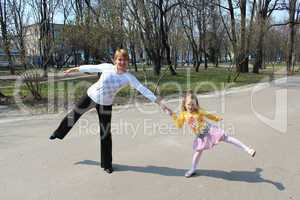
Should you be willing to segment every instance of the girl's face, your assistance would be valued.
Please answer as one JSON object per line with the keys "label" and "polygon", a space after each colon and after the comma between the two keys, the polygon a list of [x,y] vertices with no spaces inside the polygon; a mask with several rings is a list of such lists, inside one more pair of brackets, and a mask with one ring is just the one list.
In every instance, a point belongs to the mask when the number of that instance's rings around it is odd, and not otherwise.
{"label": "girl's face", "polygon": [[124,56],[118,56],[116,60],[115,59],[115,63],[117,67],[118,72],[123,72],[127,71],[128,61]]}
{"label": "girl's face", "polygon": [[193,100],[191,95],[187,95],[189,96],[186,96],[185,103],[185,107],[188,113],[189,111],[190,113],[197,110],[198,108],[196,101],[194,99]]}

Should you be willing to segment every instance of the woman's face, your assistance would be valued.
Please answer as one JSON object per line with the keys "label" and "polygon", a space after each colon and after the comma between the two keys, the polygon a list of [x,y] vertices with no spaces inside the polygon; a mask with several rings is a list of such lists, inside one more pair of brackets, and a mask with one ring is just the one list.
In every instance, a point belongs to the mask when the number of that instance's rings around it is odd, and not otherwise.
{"label": "woman's face", "polygon": [[188,95],[185,100],[185,107],[187,111],[188,112],[192,112],[197,110],[197,104],[195,100],[191,98],[193,97],[190,95]]}
{"label": "woman's face", "polygon": [[125,72],[127,70],[128,64],[128,60],[123,56],[118,56],[116,60],[115,61],[116,67],[117,65],[117,70],[120,72]]}

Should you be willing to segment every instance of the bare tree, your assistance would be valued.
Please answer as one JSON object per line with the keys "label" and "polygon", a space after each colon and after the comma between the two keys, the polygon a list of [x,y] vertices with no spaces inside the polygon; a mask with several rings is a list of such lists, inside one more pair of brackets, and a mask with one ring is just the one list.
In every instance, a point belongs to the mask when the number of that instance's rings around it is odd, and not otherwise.
{"label": "bare tree", "polygon": [[[74,49],[82,49],[84,52],[84,61],[86,64],[89,63],[90,52],[89,51],[89,45],[88,41],[86,41],[87,38],[82,36],[84,35],[88,35],[89,34],[90,26],[89,22],[91,22],[86,18],[90,17],[90,13],[88,13],[88,16],[85,13],[86,8],[84,0],[71,0],[71,6],[75,16],[75,22],[70,26],[68,30],[64,31],[68,34],[72,33],[71,32],[71,31],[75,31],[73,35],[71,37],[67,38],[68,40],[69,46],[71,46],[74,50],[75,64],[76,66],[78,61],[76,58],[77,51]],[[77,40],[82,37],[82,40]],[[81,29],[82,30],[82,34],[80,34]]]}
{"label": "bare tree", "polygon": [[[241,72],[247,72],[249,71],[248,64],[248,59],[249,55],[247,55],[246,48],[246,41],[247,37],[246,28],[246,19],[247,1],[245,0],[241,0],[239,1],[240,17],[240,48],[238,56],[238,71]],[[232,0],[228,0],[230,1]]]}
{"label": "bare tree", "polygon": [[8,2],[12,16],[13,24],[14,35],[15,37],[15,42],[17,47],[20,52],[21,63],[24,67],[26,71],[26,67],[27,68],[25,43],[26,30],[25,27],[28,23],[29,17],[27,12],[26,11],[27,3],[26,1],[12,0],[8,0]]}
{"label": "bare tree", "polygon": [[137,26],[136,22],[133,17],[127,9],[127,12],[124,13],[124,20],[126,24],[126,26],[124,26],[124,32],[125,30],[126,37],[129,47],[129,51],[131,55],[131,63],[134,67],[134,68],[137,73],[138,69],[137,66],[136,46],[139,42],[140,41],[138,31],[139,31]]}
{"label": "bare tree", "polygon": [[288,24],[289,30],[288,44],[287,57],[287,72],[289,73],[293,73],[296,59],[295,50],[295,44],[296,28],[296,24],[300,23],[299,22],[300,16],[300,1],[298,0],[289,0],[288,8],[289,14],[289,26]]}
{"label": "bare tree", "polygon": [[209,11],[210,22],[210,26],[209,33],[210,31],[209,44],[209,49],[208,47],[209,55],[209,60],[217,67],[218,67],[220,54],[221,50],[222,37],[220,33],[219,33],[222,28],[220,21],[219,12],[218,14],[217,0],[212,0],[210,4]]}
{"label": "bare tree", "polygon": [[[68,35],[64,34],[64,30],[68,27],[68,23],[70,23],[72,19],[70,16],[71,16],[72,6],[71,1],[73,0],[62,0],[60,1],[59,2],[58,9],[57,9],[63,16],[63,28],[56,29],[55,26],[51,28],[52,34],[53,35],[57,34],[56,35],[56,37],[53,37],[53,48],[54,46],[53,55],[53,61],[57,68],[61,68],[62,67],[72,58],[74,54],[73,49],[66,45],[66,37],[68,37]],[[59,34],[54,33],[59,31]],[[53,23],[52,23],[52,27],[55,24]],[[74,59],[75,61],[75,57],[74,55]]]}
{"label": "bare tree", "polygon": [[132,15],[133,15],[138,25],[139,32],[141,40],[144,46],[147,55],[154,64],[154,71],[156,75],[160,74],[162,63],[162,46],[161,41],[159,37],[159,32],[158,13],[154,6],[149,3],[149,2],[144,0],[140,1],[136,0],[127,1],[127,7]]}
{"label": "bare tree", "polygon": [[284,61],[285,57],[286,48],[288,39],[287,36],[288,34],[286,29],[284,26],[274,27],[271,31],[267,31],[265,34],[264,39],[264,43],[263,48],[267,50],[263,50],[263,64],[266,63],[276,63]]}
{"label": "bare tree", "polygon": [[199,70],[200,65],[202,61],[202,55],[200,54],[204,54],[205,64],[205,68],[207,68],[207,59],[206,42],[205,38],[206,34],[206,24],[207,22],[206,17],[207,19],[206,12],[206,7],[204,6],[208,5],[203,1],[200,2],[196,0],[181,0],[180,10],[180,14],[181,22],[185,32],[187,38],[190,44],[193,54],[193,64],[196,71],[198,72]]}
{"label": "bare tree", "polygon": [[4,47],[4,51],[7,56],[9,65],[10,72],[11,74],[15,74],[15,69],[13,63],[13,59],[11,53],[11,35],[9,31],[9,23],[8,9],[7,0],[1,0],[0,3],[0,21],[2,37],[2,42]]}
{"label": "bare tree", "polygon": [[176,13],[177,12],[175,19],[174,17],[174,23],[172,27],[171,27],[173,31],[171,31],[169,36],[170,40],[170,44],[172,51],[172,59],[174,64],[174,68],[176,69],[178,64],[178,59],[181,55],[181,61],[183,61],[186,56],[188,49],[188,42],[185,35],[184,29],[183,29],[180,17],[180,13],[179,9],[176,9]]}
{"label": "bare tree", "polygon": [[171,53],[168,36],[170,31],[170,27],[173,22],[172,14],[173,9],[179,4],[173,1],[165,1],[157,0],[159,1],[144,0],[140,1],[136,0],[127,1],[127,7],[133,16],[136,21],[138,25],[139,30],[141,39],[143,43],[148,56],[154,64],[154,70],[157,75],[159,74],[163,63],[164,53],[166,53],[167,63],[170,71],[173,75],[177,74],[173,68],[171,60]]}
{"label": "bare tree", "polygon": [[40,54],[41,62],[40,64],[44,71],[44,76],[48,76],[47,75],[48,66],[54,63],[53,60],[53,55],[55,47],[54,44],[54,17],[56,13],[56,11],[59,5],[59,1],[57,0],[32,0],[28,2],[34,15],[34,19],[36,23],[37,26],[38,24],[39,40],[39,50]]}
{"label": "bare tree", "polygon": [[[163,52],[167,53],[166,54],[167,63],[169,67],[169,69],[172,75],[176,75],[176,73],[172,65],[171,56],[171,49],[169,43],[169,37],[170,27],[174,19],[174,13],[175,15],[174,9],[181,3],[168,0],[164,1],[162,0],[158,0],[158,2],[157,3],[153,1],[151,2],[158,8],[159,12],[160,34],[163,47]],[[167,14],[171,13],[170,16]]]}
{"label": "bare tree", "polygon": [[[247,3],[246,0],[241,0],[237,6],[234,6],[233,2],[234,1],[230,0],[227,1],[228,7],[221,5],[221,1],[219,0],[218,4],[222,21],[232,45],[234,56],[234,62],[236,66],[236,70],[238,74],[241,72],[248,72],[248,64],[247,59],[248,55],[246,55],[246,7]],[[239,8],[240,12],[240,24],[239,29],[240,34],[238,37],[237,23],[236,16],[237,16],[235,12],[236,8]],[[225,20],[224,21],[223,13],[223,9],[227,12],[229,12],[230,22],[230,27],[229,29]]]}
{"label": "bare tree", "polygon": [[97,62],[103,61],[108,62],[112,62],[112,52],[124,45],[124,26],[123,28],[124,19],[123,15],[124,9],[124,3],[116,0],[111,1],[107,0],[69,0],[71,3],[71,16],[74,15],[74,20],[69,20],[63,34],[66,44],[72,51],[74,55],[76,64],[79,62],[79,56],[75,56],[75,54],[80,54],[83,50],[84,58],[84,63]]}
{"label": "bare tree", "polygon": [[61,0],[59,6],[60,9],[62,14],[63,14],[63,24],[66,25],[67,25],[69,18],[71,14],[72,8],[72,0]]}
{"label": "bare tree", "polygon": [[256,19],[258,31],[258,40],[256,44],[255,62],[253,68],[253,73],[259,73],[259,69],[263,68],[262,67],[263,59],[263,51],[264,37],[266,33],[267,29],[267,25],[272,13],[278,8],[277,5],[278,7],[279,0],[275,0],[274,2],[271,0],[257,0],[256,8],[257,10],[257,15]]}

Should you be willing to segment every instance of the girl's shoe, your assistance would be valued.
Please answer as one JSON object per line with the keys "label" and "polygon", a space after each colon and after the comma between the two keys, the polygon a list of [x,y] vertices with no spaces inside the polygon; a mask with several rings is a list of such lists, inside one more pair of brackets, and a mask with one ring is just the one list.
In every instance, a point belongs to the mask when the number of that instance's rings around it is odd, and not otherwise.
{"label": "girl's shoe", "polygon": [[256,152],[255,150],[251,148],[248,153],[249,153],[250,156],[253,157],[255,156]]}
{"label": "girl's shoe", "polygon": [[189,170],[185,173],[185,177],[188,178],[194,176],[196,174],[195,170],[189,169],[191,170]]}

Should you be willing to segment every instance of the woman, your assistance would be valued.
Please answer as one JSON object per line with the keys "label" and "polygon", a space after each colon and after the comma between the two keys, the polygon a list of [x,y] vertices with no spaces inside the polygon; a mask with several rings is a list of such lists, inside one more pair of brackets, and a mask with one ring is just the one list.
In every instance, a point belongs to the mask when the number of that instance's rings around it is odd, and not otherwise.
{"label": "woman", "polygon": [[102,74],[99,80],[90,87],[87,92],[87,95],[83,96],[71,111],[64,117],[59,126],[50,137],[51,140],[58,138],[59,139],[63,139],[81,116],[83,114],[92,108],[96,107],[99,119],[101,142],[101,167],[108,173],[113,173],[112,162],[112,150],[111,127],[111,118],[113,98],[119,89],[129,84],[137,90],[151,101],[161,105],[164,111],[166,107],[161,103],[161,98],[157,98],[150,90],[145,87],[131,74],[127,70],[129,58],[126,50],[122,49],[118,49],[115,53],[114,58],[114,64],[105,63],[98,65],[84,65],[66,70],[64,73],[68,74],[72,72],[101,72]]}

